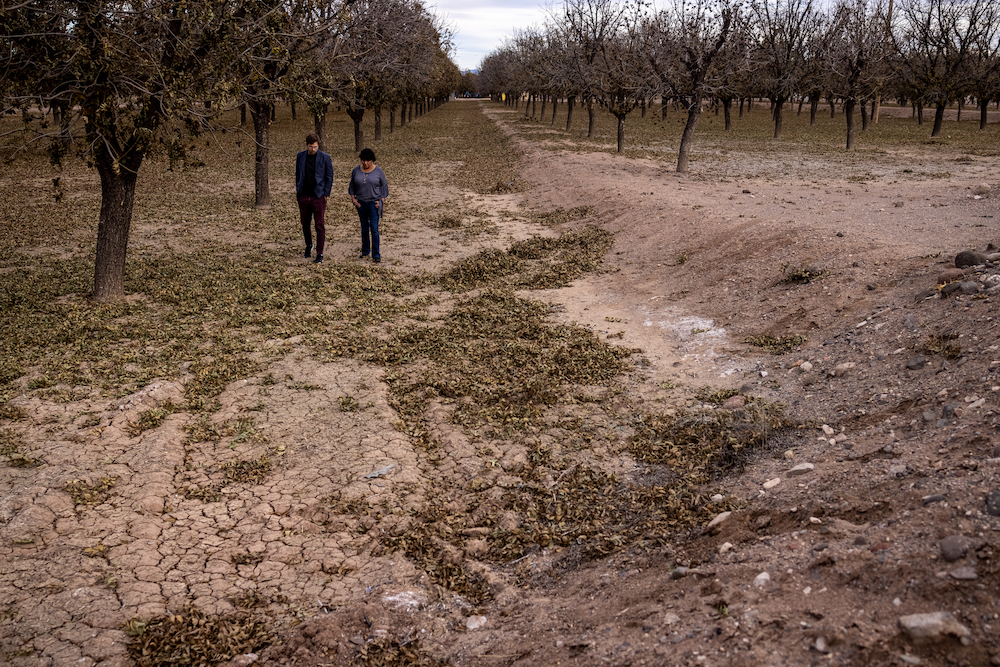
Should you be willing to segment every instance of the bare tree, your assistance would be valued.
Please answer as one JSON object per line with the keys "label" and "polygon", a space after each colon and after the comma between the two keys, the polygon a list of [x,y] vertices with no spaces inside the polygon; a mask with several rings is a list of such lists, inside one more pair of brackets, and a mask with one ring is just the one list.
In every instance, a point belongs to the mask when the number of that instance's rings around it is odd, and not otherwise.
{"label": "bare tree", "polygon": [[760,0],[750,5],[751,22],[756,50],[761,66],[758,72],[761,89],[771,101],[775,128],[774,139],[781,139],[784,105],[799,88],[807,60],[806,50],[819,26],[819,17],[812,0]]}
{"label": "bare tree", "polygon": [[276,103],[293,92],[295,68],[302,62],[329,52],[328,43],[337,42],[344,28],[345,15],[343,8],[347,0],[332,0],[332,4],[307,0],[265,0],[253,2],[246,1],[236,7],[232,27],[218,53],[215,71],[241,93],[254,125],[255,141],[255,205],[257,209],[270,207],[269,171],[270,129]]}
{"label": "bare tree", "polygon": [[690,149],[704,99],[713,95],[724,83],[714,65],[716,57],[724,46],[739,10],[739,5],[727,0],[674,0],[670,5],[647,22],[645,32],[648,46],[646,51],[649,64],[659,80],[663,92],[681,100],[687,111],[687,119],[681,139],[676,170],[682,173],[688,170]]}
{"label": "bare tree", "polygon": [[[234,23],[232,14],[217,12],[210,3],[191,0],[162,2],[137,11],[131,5],[101,0],[38,0],[6,6],[0,13],[0,51],[4,60],[0,83],[5,105],[21,109],[28,133],[36,139],[53,141],[53,159],[60,160],[73,143],[92,159],[101,180],[101,205],[97,237],[93,299],[104,302],[120,299],[124,294],[125,262],[139,169],[145,157],[164,136],[174,120],[188,120],[187,126],[196,132],[209,111],[191,101],[210,99],[216,53]],[[60,120],[54,133],[44,129],[41,116],[45,107],[59,110]]]}
{"label": "bare tree", "polygon": [[752,93],[752,85],[758,64],[754,57],[755,53],[750,38],[750,32],[747,25],[747,12],[734,12],[733,24],[725,43],[713,60],[713,67],[716,71],[715,78],[714,96],[722,104],[726,131],[730,131],[732,124],[732,103],[737,98],[741,100],[740,109],[741,118],[743,107],[742,101]]}
{"label": "bare tree", "polygon": [[625,142],[625,119],[649,91],[649,82],[646,60],[642,55],[643,46],[641,25],[644,9],[642,0],[566,0],[560,20],[568,36],[579,48],[570,64],[574,69],[574,77],[584,90],[589,104],[595,100],[617,118],[617,150],[622,153]]}
{"label": "bare tree", "polygon": [[985,28],[981,33],[970,58],[971,80],[969,91],[976,98],[980,111],[980,130],[986,129],[988,116],[987,109],[991,101],[1000,100],[1000,4],[994,3],[987,7],[987,14],[984,18]]}
{"label": "bare tree", "polygon": [[847,129],[846,149],[851,151],[855,146],[856,127],[854,114],[858,102],[874,96],[879,87],[888,54],[884,37],[886,10],[878,4],[872,4],[867,0],[842,0],[833,8],[827,30],[824,51],[831,94],[844,100]]}
{"label": "bare tree", "polygon": [[894,44],[898,54],[898,73],[920,96],[922,100],[935,105],[935,117],[931,137],[940,136],[945,108],[970,92],[976,74],[973,65],[979,47],[996,29],[996,0],[903,0],[900,9],[900,25],[893,33]]}

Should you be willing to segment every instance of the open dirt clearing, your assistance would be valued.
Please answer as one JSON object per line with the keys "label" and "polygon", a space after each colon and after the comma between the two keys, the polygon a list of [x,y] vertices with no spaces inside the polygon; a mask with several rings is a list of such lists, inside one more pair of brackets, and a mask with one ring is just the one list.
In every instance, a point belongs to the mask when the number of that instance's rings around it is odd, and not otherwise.
{"label": "open dirt clearing", "polygon": [[[457,100],[397,131],[377,153],[394,187],[383,229],[383,265],[356,260],[355,222],[344,201],[332,201],[325,265],[303,260],[292,203],[281,198],[270,213],[247,212],[247,141],[224,136],[221,180],[148,163],[135,226],[128,304],[96,309],[85,301],[87,257],[95,220],[94,176],[83,169],[62,174],[66,218],[14,243],[3,276],[7,311],[54,337],[7,364],[0,427],[0,655],[12,665],[393,665],[608,665],[1000,664],[998,581],[1000,490],[996,426],[999,386],[997,269],[979,265],[946,289],[935,288],[958,252],[996,242],[997,197],[973,188],[995,182],[997,125],[981,135],[948,123],[954,141],[899,140],[906,119],[884,119],[851,155],[836,150],[839,118],[816,130],[790,122],[786,142],[767,141],[764,109],[752,112],[760,130],[726,137],[707,115],[689,176],[672,173],[677,120],[635,119],[634,150],[615,156],[609,125],[591,142],[489,102]],[[520,175],[480,166],[461,148],[498,126],[522,155]],[[285,143],[271,164],[291,163],[302,125],[283,120]],[[18,189],[46,193],[51,179],[42,168]],[[30,222],[45,208],[15,197],[14,204]],[[276,194],[290,185],[282,170],[270,179]],[[333,155],[345,181],[351,153]]]}

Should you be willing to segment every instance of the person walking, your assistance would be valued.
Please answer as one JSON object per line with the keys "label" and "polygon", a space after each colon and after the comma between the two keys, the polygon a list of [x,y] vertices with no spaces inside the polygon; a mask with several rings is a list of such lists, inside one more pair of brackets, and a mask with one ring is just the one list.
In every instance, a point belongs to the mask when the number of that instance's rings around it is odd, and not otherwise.
{"label": "person walking", "polygon": [[333,181],[333,167],[330,155],[319,150],[319,137],[314,134],[307,134],[305,141],[307,150],[297,153],[295,173],[296,191],[302,229],[305,242],[305,257],[310,258],[313,247],[310,221],[315,220],[316,242],[316,253],[314,264],[322,263],[325,244],[325,214],[327,199],[330,195]]}
{"label": "person walking", "polygon": [[365,148],[359,154],[360,164],[353,169],[348,190],[354,205],[358,211],[361,228],[361,259],[370,255],[375,263],[381,262],[378,222],[384,211],[385,202],[388,195],[388,185],[386,177],[382,169],[375,165],[375,154],[371,149]]}

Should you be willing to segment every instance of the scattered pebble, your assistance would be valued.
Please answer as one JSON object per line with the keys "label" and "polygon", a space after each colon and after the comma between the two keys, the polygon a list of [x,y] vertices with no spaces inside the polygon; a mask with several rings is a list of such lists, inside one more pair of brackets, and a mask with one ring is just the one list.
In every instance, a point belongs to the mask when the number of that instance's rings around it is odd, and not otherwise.
{"label": "scattered pebble", "polygon": [[739,410],[745,407],[746,401],[745,397],[741,395],[734,395],[725,400],[722,405],[722,409],[731,410]]}
{"label": "scattered pebble", "polygon": [[853,362],[846,362],[837,365],[831,372],[830,370],[830,375],[834,377],[842,377],[855,368],[856,364]]}
{"label": "scattered pebble", "polygon": [[705,531],[712,531],[716,529],[720,524],[729,519],[732,514],[732,511],[726,511],[720,513],[713,518],[707,525]]}
{"label": "scattered pebble", "polygon": [[954,562],[962,558],[967,554],[969,546],[969,541],[964,535],[950,535],[941,540],[940,547],[942,558],[947,562]]}
{"label": "scattered pebble", "polygon": [[390,464],[378,470],[377,470],[370,473],[365,476],[366,479],[372,479],[382,477],[387,475],[395,469],[396,464]]}
{"label": "scattered pebble", "polygon": [[986,509],[987,513],[993,516],[1000,516],[1000,490],[994,490],[989,493],[986,498]]}
{"label": "scattered pebble", "polygon": [[937,275],[937,284],[944,285],[965,278],[966,274],[962,269],[954,268],[948,268]]}
{"label": "scattered pebble", "polygon": [[923,613],[904,616],[897,620],[902,633],[913,639],[931,639],[950,634],[963,639],[968,639],[971,634],[969,629],[958,621],[949,611],[939,612]]}
{"label": "scattered pebble", "polygon": [[949,574],[953,579],[970,581],[978,579],[978,575],[974,567],[964,566],[951,571]]}

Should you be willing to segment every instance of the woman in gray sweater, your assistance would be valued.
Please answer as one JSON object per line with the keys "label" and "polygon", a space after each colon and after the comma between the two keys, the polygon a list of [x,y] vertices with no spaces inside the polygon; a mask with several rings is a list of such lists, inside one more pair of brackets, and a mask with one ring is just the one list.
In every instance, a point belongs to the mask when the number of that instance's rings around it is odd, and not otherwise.
{"label": "woman in gray sweater", "polygon": [[375,165],[375,155],[371,149],[364,148],[359,155],[360,164],[353,169],[348,191],[358,212],[361,226],[361,259],[370,255],[375,263],[380,262],[380,245],[378,223],[384,209],[385,201],[388,195],[388,186],[386,177],[381,168]]}

